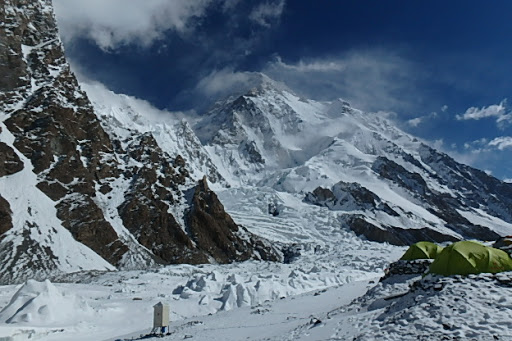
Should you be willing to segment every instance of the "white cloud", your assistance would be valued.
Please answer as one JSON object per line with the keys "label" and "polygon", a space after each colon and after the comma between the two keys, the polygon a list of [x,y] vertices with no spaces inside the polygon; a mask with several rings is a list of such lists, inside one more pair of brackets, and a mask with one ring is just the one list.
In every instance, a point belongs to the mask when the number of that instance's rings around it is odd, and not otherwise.
{"label": "white cloud", "polygon": [[441,108],[442,113],[443,112],[446,112],[448,108],[448,106],[447,105],[443,105]]}
{"label": "white cloud", "polygon": [[503,150],[507,148],[511,148],[512,150],[512,136],[501,136],[503,137],[498,137],[489,142],[488,145],[491,146],[495,147],[500,150]]}
{"label": "white cloud", "polygon": [[[482,142],[486,139],[477,140],[465,143],[462,151],[458,149],[456,144],[446,145],[443,139],[439,139],[432,141],[427,141],[427,143],[436,149],[451,156],[453,158],[458,162],[464,164],[474,167],[478,168],[489,167],[489,164],[487,164],[482,160],[487,160],[491,159],[494,155],[494,153],[490,153],[490,150],[482,147],[487,142]],[[494,165],[494,162],[491,163]]]}
{"label": "white cloud", "polygon": [[502,182],[511,183],[512,183],[512,178],[507,178],[502,180],[504,181]]}
{"label": "white cloud", "polygon": [[229,68],[219,70],[215,70],[205,77],[201,79],[195,89],[208,97],[217,98],[230,94],[240,88],[247,89],[248,84],[252,83],[252,79],[255,74],[247,72],[236,72]]}
{"label": "white cloud", "polygon": [[[197,114],[193,111],[185,111],[187,112],[162,110],[157,108],[147,101],[131,96],[115,93],[99,82],[95,81],[82,79],[80,82],[81,87],[87,94],[90,100],[98,106],[97,108],[102,108],[108,112],[111,108],[123,108],[126,114],[131,116],[131,120],[130,124],[136,125],[140,127],[144,127],[146,122],[150,122],[156,124],[165,123],[170,124],[174,124],[183,119],[191,122],[197,119]],[[128,110],[130,107],[133,111]]]}
{"label": "white cloud", "polygon": [[474,154],[477,153],[492,153],[498,150],[503,151],[508,148],[512,148],[512,136],[500,136],[502,137],[497,137],[489,141],[487,138],[482,138],[477,140],[465,142],[463,146],[465,150]]}
{"label": "white cloud", "polygon": [[223,3],[223,7],[222,7],[225,12],[229,11],[237,7],[238,5],[242,0],[224,0]]}
{"label": "white cloud", "polygon": [[413,127],[417,127],[420,123],[422,123],[423,120],[422,117],[416,117],[418,118],[411,119],[407,121],[408,124]]}
{"label": "white cloud", "polygon": [[192,19],[203,16],[208,6],[212,0],[118,0],[54,0],[54,6],[59,25],[61,35],[66,42],[78,37],[83,37],[93,40],[101,49],[110,50],[126,44],[134,43],[144,47],[150,45],[156,40],[162,37],[163,33],[168,30],[174,30],[178,32],[184,32],[188,30]]}
{"label": "white cloud", "polygon": [[262,71],[274,79],[284,82],[301,95],[318,100],[331,100],[341,97],[350,102],[354,107],[368,111],[382,110],[387,111],[405,111],[417,107],[421,98],[413,95],[418,84],[418,78],[424,76],[420,69],[394,52],[374,49],[374,50],[351,51],[338,56],[304,59],[293,62],[284,61],[278,56],[264,67]]}
{"label": "white cloud", "polygon": [[340,71],[346,70],[348,65],[347,61],[341,60],[314,60],[306,62],[302,60],[295,64],[288,64],[284,63],[280,57],[276,57],[275,65],[291,71],[298,72],[319,72]]}
{"label": "white cloud", "polygon": [[509,178],[510,172],[512,169],[512,163],[509,156],[510,152],[508,148],[512,148],[512,137],[508,136],[501,137],[498,137],[491,140],[484,138],[478,139],[473,141],[469,141],[463,144],[463,150],[459,150],[456,148],[451,148],[443,150],[442,145],[440,149],[451,156],[457,161],[488,172],[487,170],[491,170],[493,176],[500,178]]}
{"label": "white cloud", "polygon": [[478,153],[491,150],[487,148],[488,146],[488,139],[484,138],[483,138],[472,141],[468,141],[463,144],[464,149],[473,153]]}
{"label": "white cloud", "polygon": [[211,100],[217,100],[229,97],[238,96],[246,93],[257,86],[269,82],[275,87],[290,90],[285,84],[273,80],[264,74],[257,72],[239,72],[229,68],[219,70],[215,70],[199,81],[193,92],[203,98],[205,97]]}
{"label": "white cloud", "polygon": [[265,27],[270,27],[274,21],[278,19],[281,15],[284,9],[285,4],[285,0],[280,0],[276,1],[263,3],[253,9],[249,16],[249,19],[258,24]]}
{"label": "white cloud", "polygon": [[503,100],[500,104],[496,104],[485,107],[480,108],[474,107],[468,108],[463,115],[458,115],[456,116],[458,120],[466,120],[473,119],[478,120],[483,118],[492,117],[500,117],[506,114],[506,110],[505,106],[506,104],[506,100]]}
{"label": "white cloud", "polygon": [[512,124],[512,113],[510,112],[497,118],[497,122],[498,126],[500,129],[504,129],[508,124]]}
{"label": "white cloud", "polygon": [[501,129],[505,128],[508,124],[512,123],[512,113],[507,107],[507,99],[503,99],[499,104],[495,104],[485,107],[480,108],[474,107],[467,109],[465,113],[461,115],[456,115],[457,120],[478,120],[486,118],[496,118],[496,122],[499,128]]}
{"label": "white cloud", "polygon": [[432,113],[412,119],[408,120],[407,123],[412,127],[417,127],[421,124],[438,116],[437,112],[432,112]]}
{"label": "white cloud", "polygon": [[439,139],[432,141],[431,142],[432,147],[435,149],[442,151],[445,149],[444,146],[444,141],[441,137],[441,139]]}
{"label": "white cloud", "polygon": [[264,29],[271,27],[281,16],[285,7],[285,0],[272,0],[245,8],[241,6],[242,0],[53,0],[61,36],[66,44],[77,38],[84,38],[92,41],[105,51],[111,51],[128,44],[134,44],[143,47],[148,47],[160,39],[164,38],[166,33],[170,31],[178,34],[187,39],[194,39],[202,27],[203,18],[209,14],[208,8],[219,8],[232,20],[223,26],[226,31],[238,28],[240,19],[247,21],[247,15],[251,22],[255,23]]}

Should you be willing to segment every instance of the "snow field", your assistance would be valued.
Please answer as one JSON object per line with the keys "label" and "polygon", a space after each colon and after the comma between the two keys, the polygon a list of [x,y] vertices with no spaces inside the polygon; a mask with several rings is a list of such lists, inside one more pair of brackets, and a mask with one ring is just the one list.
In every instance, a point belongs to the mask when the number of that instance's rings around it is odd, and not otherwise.
{"label": "snow field", "polygon": [[[9,334],[34,331],[33,335],[44,335],[44,340],[103,340],[126,334],[137,336],[148,331],[152,324],[152,306],[161,300],[171,305],[171,320],[185,332],[191,327],[200,325],[189,324],[204,315],[205,336],[211,328],[207,319],[218,315],[232,322],[223,337],[219,328],[217,340],[238,338],[233,316],[245,315],[248,320],[239,320],[239,326],[250,326],[256,315],[271,316],[251,311],[269,312],[275,302],[286,302],[291,315],[296,310],[293,306],[297,295],[313,296],[316,291],[328,290],[381,276],[388,263],[401,255],[405,249],[384,244],[368,242],[358,238],[352,233],[341,228],[336,213],[303,203],[298,197],[287,193],[278,193],[271,189],[256,192],[249,189],[233,189],[218,193],[221,200],[237,222],[266,237],[272,242],[295,242],[301,254],[300,259],[288,264],[253,261],[224,265],[179,265],[143,271],[91,272],[64,275],[54,278],[53,282],[68,282],[54,285],[58,290],[82,297],[93,312],[85,318],[71,315],[56,333],[53,327],[37,327],[28,321],[20,321],[14,324],[0,321],[0,333]],[[276,200],[282,209],[279,216],[273,217],[267,213],[267,200]],[[9,285],[0,297],[0,307],[6,307],[16,288]],[[266,332],[275,336],[297,326],[284,321],[285,328]],[[309,315],[305,315],[295,323],[309,323]],[[260,327],[253,325],[253,331],[268,325],[269,321],[262,321]],[[333,300],[328,306],[334,308],[339,302]],[[309,311],[307,304],[303,309]]]}
{"label": "snow field", "polygon": [[[89,273],[65,276],[56,280],[75,280],[83,283],[70,284],[32,283],[39,291],[35,290],[40,303],[24,306],[22,301],[12,299],[17,305],[10,304],[7,292],[14,293],[17,288],[13,286],[2,289],[7,294],[0,297],[0,307],[6,307],[1,315],[0,334],[13,335],[30,331],[46,340],[101,340],[129,333],[135,334],[146,333],[152,322],[152,306],[161,300],[171,305],[171,321],[181,321],[206,315],[232,311],[236,316],[239,309],[257,309],[266,306],[272,306],[273,302],[316,290],[322,290],[360,279],[375,277],[375,273],[341,270],[337,274],[326,266],[316,267],[310,263],[302,264],[278,264],[263,262],[247,262],[223,266],[213,265],[193,266],[181,265],[168,267],[153,271],[135,271],[113,272],[99,274]],[[72,304],[61,297],[76,297],[88,308],[86,316]],[[66,318],[48,314],[38,315],[33,312],[55,311],[57,308],[65,314]],[[12,315],[14,310],[16,318],[10,320],[5,316]],[[246,325],[247,321],[240,325]]]}
{"label": "snow field", "polygon": [[[508,340],[512,338],[510,315],[511,311],[512,273],[503,273],[495,275],[489,274],[471,275],[467,277],[458,276],[450,277],[428,276],[398,283],[386,280],[371,290],[354,304],[352,308],[363,312],[342,320],[336,334],[338,336],[345,332],[346,328],[343,324],[350,323],[362,331],[355,340],[375,339],[380,340],[422,340],[443,339],[480,340]],[[412,284],[412,288],[404,288],[404,283]]]}
{"label": "snow field", "polygon": [[[368,288],[368,281],[357,282],[307,293],[257,305],[252,307],[245,307],[232,311],[225,311],[209,316],[196,317],[178,321],[172,322],[170,326],[171,335],[161,340],[174,340],[189,339],[203,341],[209,340],[224,341],[255,340],[280,340],[296,330],[304,328],[307,332],[313,329],[321,329],[328,322],[324,318],[327,312],[340,306],[347,304],[354,298],[364,293]],[[138,334],[127,334],[123,338],[128,339]]]}
{"label": "snow field", "polygon": [[11,324],[23,323],[27,323],[33,326],[42,326],[47,327],[56,324],[61,324],[65,325],[77,318],[83,318],[91,314],[92,310],[85,301],[74,295],[60,292],[49,280],[42,282],[38,282],[33,280],[29,280],[16,292],[9,303],[0,313],[0,321]]}

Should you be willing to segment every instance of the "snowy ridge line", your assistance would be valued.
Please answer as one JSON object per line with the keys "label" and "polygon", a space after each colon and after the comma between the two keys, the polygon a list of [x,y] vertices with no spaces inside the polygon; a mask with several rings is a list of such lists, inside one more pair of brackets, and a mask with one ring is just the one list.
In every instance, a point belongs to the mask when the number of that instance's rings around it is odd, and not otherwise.
{"label": "snowy ridge line", "polygon": [[[512,187],[467,166],[462,165],[428,147],[420,140],[398,129],[388,118],[354,109],[346,101],[320,102],[300,98],[288,90],[274,87],[264,76],[261,83],[242,95],[219,102],[193,127],[222,174],[233,187],[249,187],[258,192],[263,187],[269,187],[279,192],[305,196],[319,187],[330,188],[338,182],[357,183],[369,190],[396,212],[392,213],[377,208],[370,210],[357,204],[349,208],[337,207],[345,216],[362,216],[367,225],[364,235],[369,238],[383,238],[376,229],[387,231],[417,229],[438,240],[456,238],[494,239],[499,234],[512,234],[512,210],[507,209],[512,202],[507,195]],[[475,210],[477,202],[489,203],[480,208],[499,219],[482,221]],[[461,215],[460,211],[475,212],[469,215]],[[463,188],[471,188],[470,197]],[[418,238],[412,232],[408,238]],[[506,222],[505,226],[499,225],[500,220]],[[470,174],[473,182],[464,174]],[[395,243],[409,243],[400,240]]]}
{"label": "snowy ridge line", "polygon": [[142,134],[149,133],[154,137],[160,148],[172,158],[181,155],[184,159],[192,179],[199,181],[205,174],[212,183],[225,182],[218,172],[208,153],[204,148],[187,121],[176,117],[173,112],[161,111],[153,107],[147,102],[125,95],[116,94],[97,83],[82,83],[81,86],[88,95],[105,130],[111,134],[115,134],[120,141],[126,141],[134,131]]}

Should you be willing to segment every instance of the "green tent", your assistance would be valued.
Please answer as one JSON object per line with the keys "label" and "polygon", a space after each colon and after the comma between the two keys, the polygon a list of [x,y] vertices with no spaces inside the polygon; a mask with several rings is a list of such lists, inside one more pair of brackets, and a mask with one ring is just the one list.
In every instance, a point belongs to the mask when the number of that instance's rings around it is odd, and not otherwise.
{"label": "green tent", "polygon": [[461,275],[485,273],[494,273],[512,270],[512,260],[506,252],[495,248],[485,246],[479,243],[471,241],[459,241],[445,248],[436,258],[430,267],[430,272],[433,273],[447,276],[452,275]]}
{"label": "green tent", "polygon": [[401,258],[401,260],[406,260],[427,259],[435,259],[436,257],[443,249],[442,247],[431,242],[425,241],[421,241],[410,246],[409,248]]}

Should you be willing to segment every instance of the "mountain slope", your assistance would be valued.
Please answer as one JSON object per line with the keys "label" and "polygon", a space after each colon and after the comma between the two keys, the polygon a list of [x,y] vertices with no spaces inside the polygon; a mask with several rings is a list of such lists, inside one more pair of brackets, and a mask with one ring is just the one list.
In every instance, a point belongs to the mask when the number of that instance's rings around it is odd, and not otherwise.
{"label": "mountain slope", "polygon": [[[160,126],[152,130],[133,129],[134,125],[143,126],[122,110],[120,114],[130,119],[114,123],[111,116],[96,113],[86,94],[82,91],[65,58],[50,0],[25,1],[21,0],[0,0],[1,15],[0,39],[4,46],[0,54],[0,67],[3,75],[0,84],[0,149],[5,152],[0,159],[0,213],[2,217],[0,241],[0,258],[4,260],[0,273],[0,282],[17,282],[29,278],[43,278],[54,273],[94,269],[139,268],[158,264],[181,263],[228,262],[264,256],[274,260],[279,257],[276,251],[233,223],[226,224],[229,218],[220,202],[203,180],[196,182],[210,166],[212,181],[222,180],[206,159],[199,165],[200,153],[195,159],[198,166],[191,172],[188,168],[191,164],[178,153],[185,149],[191,158],[198,141],[185,123],[172,127]],[[212,221],[223,235],[215,240],[197,237],[207,229]],[[215,210],[215,214],[197,207],[204,197]]]}
{"label": "mountain slope", "polygon": [[459,163],[399,129],[388,119],[379,114],[365,113],[352,108],[346,101],[318,102],[301,98],[281,85],[263,76],[260,84],[241,96],[218,102],[194,128],[212,157],[223,177],[236,186],[270,187],[279,192],[286,192],[305,198],[306,202],[339,211],[340,225],[372,240],[402,245],[423,239],[445,241],[464,238],[491,239],[512,232],[511,186],[480,171]]}
{"label": "mountain slope", "polygon": [[[39,278],[56,272],[95,269],[136,268],[173,263],[231,262],[253,258],[276,260],[283,257],[269,244],[249,231],[255,231],[279,243],[328,241],[335,228],[350,230],[371,240],[402,245],[423,239],[445,241],[465,238],[492,239],[512,232],[512,186],[470,167],[460,164],[399,129],[388,118],[354,109],[346,101],[321,102],[300,98],[285,86],[261,74],[254,74],[248,92],[217,103],[194,127],[168,113],[158,114],[146,103],[127,96],[113,94],[97,84],[85,84],[82,91],[65,58],[53,15],[51,1],[1,0],[3,25],[0,29],[0,40],[7,48],[0,53],[0,68],[4,75],[0,83],[0,257],[7,260],[0,277],[3,282],[20,281],[36,273]],[[315,205],[331,213],[315,216],[317,210],[306,209],[307,205]],[[323,221],[307,226],[315,217],[327,220],[329,227],[322,227]],[[291,221],[267,217],[277,212]],[[293,259],[296,251],[287,250],[284,258]],[[219,191],[220,200],[208,185],[207,180]]]}

